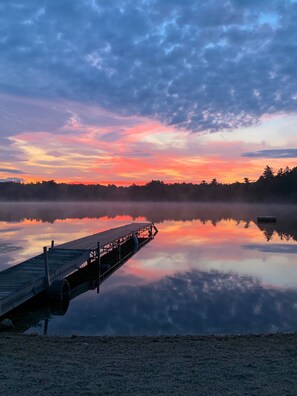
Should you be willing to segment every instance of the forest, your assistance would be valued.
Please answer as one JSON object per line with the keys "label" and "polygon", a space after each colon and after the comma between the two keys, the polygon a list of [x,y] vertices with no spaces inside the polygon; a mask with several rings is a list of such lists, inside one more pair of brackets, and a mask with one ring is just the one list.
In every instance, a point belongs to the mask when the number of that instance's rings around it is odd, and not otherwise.
{"label": "forest", "polygon": [[256,181],[251,181],[245,177],[243,182],[238,182],[227,184],[221,183],[214,179],[208,183],[203,179],[200,184],[188,183],[165,183],[159,180],[153,180],[144,185],[117,186],[112,184],[106,186],[98,184],[87,185],[83,184],[57,183],[53,180],[33,183],[24,183],[8,181],[0,183],[0,201],[57,201],[163,201],[174,202],[181,201],[204,202],[214,201],[227,202],[268,202],[297,203],[297,166],[291,169],[287,167],[274,172],[271,167],[267,165],[262,174]]}

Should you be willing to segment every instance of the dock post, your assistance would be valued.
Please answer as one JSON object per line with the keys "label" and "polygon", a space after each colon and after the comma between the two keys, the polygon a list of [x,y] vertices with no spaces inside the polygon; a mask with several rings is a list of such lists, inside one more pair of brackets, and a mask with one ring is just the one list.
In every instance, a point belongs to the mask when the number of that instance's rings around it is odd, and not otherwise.
{"label": "dock post", "polygon": [[44,321],[44,328],[43,335],[47,335],[48,331],[48,323],[49,321],[47,317]]}
{"label": "dock post", "polygon": [[148,234],[148,236],[151,240],[153,234],[152,229],[153,231],[153,225],[151,222],[150,227]]}
{"label": "dock post", "polygon": [[101,264],[100,247],[100,242],[98,242],[97,245],[97,249],[98,265],[98,278],[97,293],[99,293],[100,289],[100,282],[101,270],[100,266],[101,268]]}
{"label": "dock post", "polygon": [[49,267],[48,262],[48,252],[47,247],[44,247],[43,250],[44,256],[45,274],[45,278],[46,288],[47,292],[49,292],[50,286]]}
{"label": "dock post", "polygon": [[51,243],[51,248],[54,248],[54,240],[52,240]]}
{"label": "dock post", "polygon": [[137,233],[133,233],[132,239],[133,241],[133,252],[136,253],[139,247],[139,243],[138,238],[136,234]]}
{"label": "dock post", "polygon": [[122,258],[121,243],[121,241],[119,240],[117,241],[118,245],[118,250],[119,258],[119,262],[121,262]]}

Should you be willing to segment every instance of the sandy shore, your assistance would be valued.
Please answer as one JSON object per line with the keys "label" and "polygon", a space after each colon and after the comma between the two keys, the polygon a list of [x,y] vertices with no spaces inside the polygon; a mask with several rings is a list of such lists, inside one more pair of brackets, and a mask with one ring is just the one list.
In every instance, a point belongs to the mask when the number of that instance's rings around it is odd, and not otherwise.
{"label": "sandy shore", "polygon": [[205,337],[70,337],[72,338],[2,334],[0,338],[0,362],[1,394],[6,395],[110,395],[156,395],[161,394],[184,395],[297,395],[297,334],[262,335],[258,336]]}

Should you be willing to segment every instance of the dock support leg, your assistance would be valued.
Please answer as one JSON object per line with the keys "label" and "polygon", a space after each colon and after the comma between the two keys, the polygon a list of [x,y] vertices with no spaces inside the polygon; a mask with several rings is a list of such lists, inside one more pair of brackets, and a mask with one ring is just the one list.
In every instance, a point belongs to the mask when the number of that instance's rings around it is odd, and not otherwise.
{"label": "dock support leg", "polygon": [[47,335],[48,329],[48,323],[49,321],[47,317],[44,321],[44,330],[43,335]]}
{"label": "dock support leg", "polygon": [[133,241],[133,252],[136,253],[139,247],[139,243],[138,238],[136,233],[133,233],[132,239]]}
{"label": "dock support leg", "polygon": [[44,247],[43,249],[44,257],[45,273],[45,277],[46,291],[49,292],[50,286],[49,266],[48,263],[48,252],[47,247]]}
{"label": "dock support leg", "polygon": [[122,258],[121,246],[121,242],[119,240],[118,244],[118,248],[119,258],[119,262],[121,262]]}
{"label": "dock support leg", "polygon": [[98,265],[98,278],[97,293],[99,293],[100,289],[100,285],[101,269],[101,263],[100,248],[100,244],[98,241],[97,248]]}
{"label": "dock support leg", "polygon": [[148,235],[149,239],[151,239],[153,234],[152,229],[153,229],[153,225],[151,223]]}

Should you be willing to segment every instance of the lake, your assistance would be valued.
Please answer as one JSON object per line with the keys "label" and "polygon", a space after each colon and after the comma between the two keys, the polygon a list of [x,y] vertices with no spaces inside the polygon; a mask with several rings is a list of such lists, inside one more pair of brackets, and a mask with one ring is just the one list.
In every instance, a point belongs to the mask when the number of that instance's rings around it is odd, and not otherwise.
{"label": "lake", "polygon": [[[50,244],[53,239],[58,244],[111,228],[134,222],[154,222],[159,231],[155,238],[101,285],[100,293],[89,291],[72,300],[64,317],[48,314],[32,321],[33,325],[23,329],[28,333],[44,333],[44,317],[49,317],[46,325],[48,335],[146,335],[263,333],[285,331],[297,331],[297,227],[296,206],[180,203],[50,203],[0,203],[0,271],[42,252],[42,247]],[[260,215],[277,215],[277,223],[257,224],[256,218]]]}

